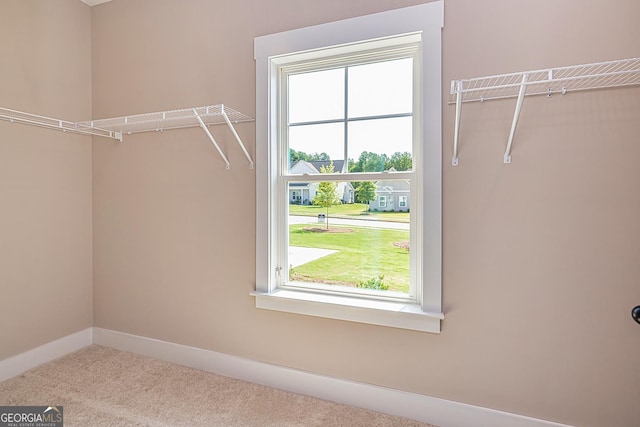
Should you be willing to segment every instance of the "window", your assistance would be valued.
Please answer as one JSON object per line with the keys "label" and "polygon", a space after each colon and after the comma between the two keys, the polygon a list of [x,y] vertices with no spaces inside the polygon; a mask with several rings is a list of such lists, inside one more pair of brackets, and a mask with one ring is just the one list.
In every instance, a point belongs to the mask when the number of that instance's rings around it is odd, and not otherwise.
{"label": "window", "polygon": [[[437,2],[257,38],[255,42],[257,85],[256,138],[257,208],[256,307],[431,332],[440,331],[441,309],[441,36],[444,4]],[[394,228],[383,226],[391,214],[403,220]],[[378,209],[374,209],[378,188],[390,194],[377,194]],[[300,188],[304,188],[304,203],[300,204]],[[393,209],[394,196],[402,209]],[[360,216],[375,221],[360,221]]]}
{"label": "window", "polygon": [[382,195],[380,195],[378,199],[378,206],[381,208],[385,208],[387,207],[387,203],[386,196]]}
{"label": "window", "polygon": [[[312,188],[309,206],[280,206],[276,214],[282,219],[280,236],[276,236],[279,272],[277,288],[301,291],[319,291],[351,296],[399,300],[414,303],[418,301],[416,280],[420,266],[410,243],[416,239],[411,230],[417,226],[407,213],[394,214],[393,188],[399,185],[393,178],[400,174],[409,186],[421,164],[419,157],[413,159],[413,152],[420,152],[421,139],[419,130],[420,92],[420,34],[410,34],[386,38],[384,47],[377,41],[362,41],[346,52],[343,48],[327,47],[302,60],[297,52],[278,59],[278,94],[279,128],[277,145],[282,157],[277,174],[279,182],[276,192],[285,192],[302,183]],[[378,185],[385,194],[378,197],[378,209],[370,210],[362,201],[351,207],[341,206],[350,202],[349,192],[358,190],[360,199],[369,200],[359,187],[370,183],[359,178],[365,175],[378,178]],[[417,191],[422,187],[418,184],[412,187]],[[404,156],[408,161],[397,161]]]}

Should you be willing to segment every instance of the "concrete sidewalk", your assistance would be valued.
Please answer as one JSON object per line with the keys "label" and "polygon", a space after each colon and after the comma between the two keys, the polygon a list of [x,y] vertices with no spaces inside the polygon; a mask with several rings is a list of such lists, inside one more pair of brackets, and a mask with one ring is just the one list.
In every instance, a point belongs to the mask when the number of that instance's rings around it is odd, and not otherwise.
{"label": "concrete sidewalk", "polygon": [[289,254],[288,260],[291,267],[296,267],[337,252],[336,250],[329,250],[316,248],[312,248],[289,246],[288,254]]}

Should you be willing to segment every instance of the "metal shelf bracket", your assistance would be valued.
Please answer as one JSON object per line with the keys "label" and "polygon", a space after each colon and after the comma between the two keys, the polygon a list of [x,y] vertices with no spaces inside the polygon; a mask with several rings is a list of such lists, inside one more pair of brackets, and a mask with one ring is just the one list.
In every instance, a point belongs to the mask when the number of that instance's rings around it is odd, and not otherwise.
{"label": "metal shelf bracket", "polygon": [[202,119],[195,108],[193,112],[200,126],[203,130],[216,149],[219,154],[222,158],[225,163],[227,171],[230,169],[230,163],[213,136],[212,135]]}
{"label": "metal shelf bracket", "polygon": [[227,125],[231,131],[237,142],[241,148],[245,156],[249,162],[250,169],[254,169],[254,163],[246,148],[241,139],[237,133],[230,119],[225,111],[225,108],[223,104],[221,107],[221,113]]}
{"label": "metal shelf bracket", "polygon": [[505,151],[503,160],[505,164],[511,164],[511,150],[516,129],[522,106],[526,90],[526,85],[528,78],[528,74],[524,73],[522,76],[522,83],[519,90],[517,101],[511,128],[507,145]]}
{"label": "metal shelf bracket", "polygon": [[455,119],[454,138],[454,142],[452,163],[453,167],[458,165],[458,152],[459,134],[461,114],[462,102],[462,91],[463,85],[462,81],[453,81],[451,89],[452,93],[456,92],[456,112]]}

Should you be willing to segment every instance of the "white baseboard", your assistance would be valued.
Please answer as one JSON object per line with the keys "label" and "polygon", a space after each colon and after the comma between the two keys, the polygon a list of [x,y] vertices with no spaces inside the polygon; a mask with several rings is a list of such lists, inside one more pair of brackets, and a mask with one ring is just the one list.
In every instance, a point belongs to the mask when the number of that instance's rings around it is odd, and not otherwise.
{"label": "white baseboard", "polygon": [[91,345],[93,341],[92,334],[93,328],[89,328],[37,347],[26,352],[8,358],[0,361],[0,382],[22,374],[29,370],[83,348]]}
{"label": "white baseboard", "polygon": [[566,425],[442,399],[361,383],[339,379],[255,361],[212,351],[99,328],[93,328],[93,340],[95,344],[144,355],[158,359],[226,376],[335,402],[404,417],[444,427],[571,427]]}
{"label": "white baseboard", "polygon": [[361,383],[339,379],[255,361],[212,351],[100,328],[89,328],[0,361],[0,381],[14,377],[36,367],[93,344],[106,346],[234,378],[335,402],[404,417],[444,427],[572,427],[567,425],[432,397]]}

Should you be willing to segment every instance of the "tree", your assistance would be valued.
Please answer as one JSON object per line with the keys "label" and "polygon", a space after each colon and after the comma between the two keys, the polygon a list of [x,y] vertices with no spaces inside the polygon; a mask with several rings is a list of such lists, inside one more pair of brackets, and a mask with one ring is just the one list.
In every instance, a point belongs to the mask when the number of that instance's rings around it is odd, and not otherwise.
{"label": "tree", "polygon": [[308,156],[309,157],[305,160],[312,161],[329,161],[331,160],[328,154],[324,152],[321,153],[314,153]]}
{"label": "tree", "polygon": [[360,202],[368,204],[376,199],[376,185],[371,181],[365,181],[360,183],[356,190],[356,193]]}
{"label": "tree", "polygon": [[[320,182],[315,196],[313,202],[314,205],[320,206],[326,208],[326,228],[329,229],[329,208],[334,205],[338,204],[340,202],[337,196],[337,182]],[[332,161],[328,166],[321,166],[320,173],[334,173],[334,166]]]}
{"label": "tree", "polygon": [[329,161],[330,159],[329,155],[325,152],[319,153],[308,154],[304,152],[295,150],[291,148],[289,150],[289,160],[291,165],[295,164],[298,160],[311,161]]}
{"label": "tree", "polygon": [[306,153],[289,148],[289,157],[290,165],[294,165],[297,161],[301,160],[305,160],[308,156]]}
{"label": "tree", "polygon": [[371,152],[363,151],[360,155],[358,161],[350,168],[350,172],[382,172],[385,168],[387,157],[385,154],[379,154]]}
{"label": "tree", "polygon": [[385,170],[393,168],[397,171],[408,171],[412,169],[412,158],[411,153],[407,152],[396,152],[386,161]]}

